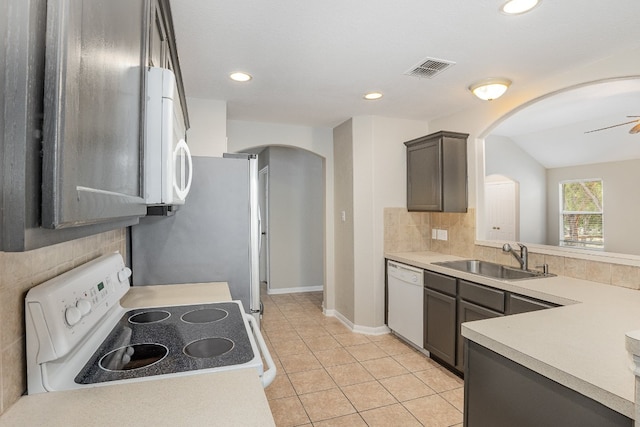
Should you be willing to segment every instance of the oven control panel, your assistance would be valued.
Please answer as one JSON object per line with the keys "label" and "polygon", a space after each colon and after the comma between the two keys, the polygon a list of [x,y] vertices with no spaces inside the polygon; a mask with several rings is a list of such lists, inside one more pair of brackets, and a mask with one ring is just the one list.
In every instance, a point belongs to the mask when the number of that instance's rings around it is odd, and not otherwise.
{"label": "oven control panel", "polygon": [[68,327],[72,327],[79,323],[84,317],[89,315],[94,311],[94,307],[99,306],[108,299],[110,286],[107,284],[111,282],[111,276],[107,276],[102,280],[96,284],[92,284],[85,290],[74,296],[76,298],[75,302],[70,301],[66,298],[61,299],[61,304],[65,304],[64,319]]}
{"label": "oven control panel", "polygon": [[26,298],[27,334],[31,328],[37,337],[38,353],[38,363],[60,358],[68,353],[110,312],[119,308],[119,301],[130,288],[129,279],[132,271],[125,266],[122,257],[119,253],[113,253],[99,258],[67,272],[31,289]]}

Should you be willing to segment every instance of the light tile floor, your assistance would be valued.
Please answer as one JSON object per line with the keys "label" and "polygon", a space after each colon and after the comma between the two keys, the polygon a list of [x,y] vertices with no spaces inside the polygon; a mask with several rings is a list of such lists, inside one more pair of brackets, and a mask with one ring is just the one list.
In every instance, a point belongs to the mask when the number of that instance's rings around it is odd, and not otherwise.
{"label": "light tile floor", "polygon": [[265,390],[277,426],[395,426],[462,427],[463,381],[422,354],[391,335],[372,336],[353,333],[337,319],[322,315],[322,292],[311,292],[282,295],[263,295],[264,311],[262,331],[277,367],[276,380]]}

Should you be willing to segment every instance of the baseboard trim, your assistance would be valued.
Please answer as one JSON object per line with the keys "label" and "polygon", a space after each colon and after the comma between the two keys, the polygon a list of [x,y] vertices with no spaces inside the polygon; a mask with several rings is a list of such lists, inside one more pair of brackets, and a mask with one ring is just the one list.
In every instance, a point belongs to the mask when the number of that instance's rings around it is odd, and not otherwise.
{"label": "baseboard trim", "polygon": [[335,309],[323,309],[325,316],[331,317],[335,317],[336,318],[352,331],[354,330],[354,324],[347,318]]}
{"label": "baseboard trim", "polygon": [[369,327],[365,326],[355,325],[353,331],[359,333],[369,335],[382,335],[390,333],[390,329],[385,325],[377,327]]}
{"label": "baseboard trim", "polygon": [[267,289],[267,295],[273,295],[284,294],[295,293],[314,292],[323,291],[323,286],[322,285],[318,286],[297,287],[291,288],[271,289]]}
{"label": "baseboard trim", "polygon": [[387,334],[391,332],[389,328],[385,325],[377,327],[370,327],[366,326],[356,325],[338,311],[334,309],[323,309],[323,313],[328,317],[334,317],[344,324],[348,328],[353,332],[368,335],[382,335]]}

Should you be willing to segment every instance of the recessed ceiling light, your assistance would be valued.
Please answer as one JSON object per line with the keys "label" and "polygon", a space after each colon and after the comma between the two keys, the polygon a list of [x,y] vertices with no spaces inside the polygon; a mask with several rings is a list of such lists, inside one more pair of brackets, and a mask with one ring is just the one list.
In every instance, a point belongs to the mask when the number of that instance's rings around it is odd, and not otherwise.
{"label": "recessed ceiling light", "polygon": [[240,82],[244,82],[248,81],[252,79],[252,76],[246,73],[242,72],[234,72],[229,75],[229,76],[232,80]]}
{"label": "recessed ceiling light", "polygon": [[469,86],[469,89],[474,95],[483,100],[491,100],[496,99],[503,95],[511,84],[510,80],[503,78],[488,78],[475,83]]}
{"label": "recessed ceiling light", "polygon": [[501,12],[510,15],[515,15],[525,13],[535,8],[539,4],[541,0],[509,0],[500,8]]}
{"label": "recessed ceiling light", "polygon": [[383,97],[383,94],[378,92],[372,92],[364,95],[364,99],[369,100],[375,100],[379,99]]}

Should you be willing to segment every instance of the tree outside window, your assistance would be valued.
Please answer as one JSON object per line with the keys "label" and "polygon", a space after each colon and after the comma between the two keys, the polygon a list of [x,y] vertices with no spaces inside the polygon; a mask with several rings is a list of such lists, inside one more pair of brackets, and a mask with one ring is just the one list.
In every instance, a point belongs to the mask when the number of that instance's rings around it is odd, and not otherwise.
{"label": "tree outside window", "polygon": [[604,249],[603,218],[603,181],[599,179],[579,180],[560,182],[561,206],[561,216],[560,245],[589,249]]}

